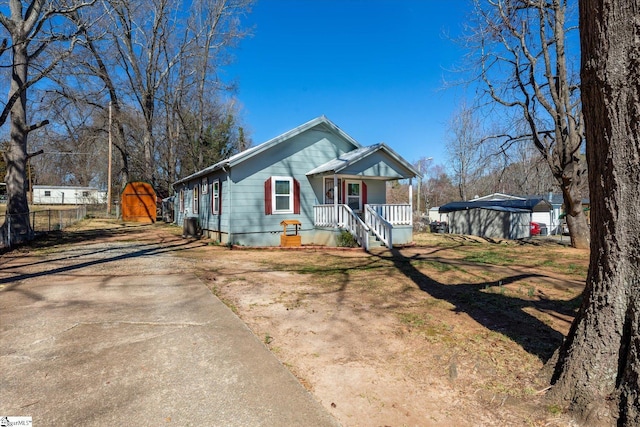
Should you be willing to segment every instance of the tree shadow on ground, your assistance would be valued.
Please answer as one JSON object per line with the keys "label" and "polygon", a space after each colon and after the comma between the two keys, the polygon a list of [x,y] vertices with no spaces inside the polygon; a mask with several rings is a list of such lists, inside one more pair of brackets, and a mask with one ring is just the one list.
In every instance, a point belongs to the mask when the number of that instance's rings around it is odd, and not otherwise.
{"label": "tree shadow on ground", "polygon": [[466,283],[454,284],[444,284],[420,271],[411,262],[418,256],[406,257],[397,249],[376,255],[392,262],[396,268],[419,287],[423,291],[435,298],[446,301],[455,306],[454,311],[466,313],[480,324],[493,331],[503,334],[519,344],[528,352],[535,355],[545,362],[551,358],[554,352],[561,344],[565,336],[537,318],[527,313],[524,309],[531,308],[552,315],[556,313],[573,316],[580,297],[568,301],[545,299],[527,299],[494,291],[490,288],[504,286],[528,278],[543,277],[537,274],[521,274],[503,277],[497,281],[470,284]]}
{"label": "tree shadow on ground", "polygon": [[122,223],[117,225],[117,227],[105,228],[99,228],[88,230],[69,231],[67,230],[58,230],[46,232],[37,232],[33,239],[12,247],[6,247],[0,248],[0,255],[16,251],[28,251],[38,249],[44,249],[60,245],[76,243],[95,240],[101,238],[111,238],[125,235],[135,231],[140,231],[150,226],[146,224],[126,224]]}
{"label": "tree shadow on ground", "polygon": [[[182,239],[176,236],[167,240],[159,239],[156,233],[149,229],[149,238],[139,239],[133,247],[124,243],[120,245],[111,244],[104,248],[92,248],[88,250],[83,250],[84,246],[80,246],[77,252],[71,255],[66,250],[61,257],[46,257],[46,259],[33,262],[19,262],[9,268],[4,267],[4,272],[12,275],[0,279],[1,291],[9,291],[19,286],[23,280],[69,272],[81,269],[86,267],[115,262],[126,259],[158,255],[169,252],[176,252],[194,248],[193,239]],[[126,228],[93,230],[72,232],[66,232],[59,238],[49,235],[46,240],[32,241],[17,251],[49,248],[65,244],[98,243],[106,238],[130,235],[134,227],[145,227],[134,225]],[[77,261],[64,266],[50,267],[55,261],[76,259]],[[42,269],[38,271],[20,272],[26,267],[32,270]],[[198,242],[197,245],[206,246],[205,242]],[[146,231],[142,229],[133,231]],[[15,273],[11,274],[12,269]]]}

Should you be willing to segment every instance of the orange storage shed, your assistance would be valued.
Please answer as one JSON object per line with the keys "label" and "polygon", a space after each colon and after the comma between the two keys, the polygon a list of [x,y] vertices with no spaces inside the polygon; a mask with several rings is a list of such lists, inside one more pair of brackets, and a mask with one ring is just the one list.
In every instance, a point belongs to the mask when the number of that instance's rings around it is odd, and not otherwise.
{"label": "orange storage shed", "polygon": [[125,187],[122,193],[121,200],[122,221],[129,221],[147,223],[155,223],[157,214],[156,194],[151,184],[144,182],[129,182]]}

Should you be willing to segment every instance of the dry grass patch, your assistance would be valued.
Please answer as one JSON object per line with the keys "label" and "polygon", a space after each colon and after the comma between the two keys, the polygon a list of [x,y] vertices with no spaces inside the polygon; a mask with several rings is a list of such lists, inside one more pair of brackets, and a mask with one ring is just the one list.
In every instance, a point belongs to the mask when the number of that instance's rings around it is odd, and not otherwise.
{"label": "dry grass patch", "polygon": [[[553,243],[527,244],[491,243],[477,239],[428,233],[416,235],[417,247],[371,253],[325,250],[292,252],[273,250],[230,250],[219,247],[206,246],[207,258],[216,260],[216,274],[206,280],[215,281],[216,292],[233,306],[258,337],[269,336],[269,347],[344,425],[543,425],[565,425],[561,414],[549,413],[537,392],[546,385],[539,372],[566,332],[577,307],[588,262],[588,254]],[[464,414],[475,414],[472,420]]]}
{"label": "dry grass patch", "polygon": [[395,425],[505,425],[562,426],[570,424],[559,410],[547,408],[539,393],[546,385],[539,372],[563,338],[578,306],[589,254],[550,242],[533,244],[491,243],[475,238],[427,233],[415,235],[417,246],[390,251],[380,250],[374,253],[327,250],[296,251],[233,249],[209,244],[208,240],[179,240],[180,229],[159,224],[137,228],[119,224],[108,230],[76,230],[66,238],[69,243],[100,234],[116,239],[129,239],[133,230],[137,239],[161,241],[227,304],[341,423],[346,426]]}

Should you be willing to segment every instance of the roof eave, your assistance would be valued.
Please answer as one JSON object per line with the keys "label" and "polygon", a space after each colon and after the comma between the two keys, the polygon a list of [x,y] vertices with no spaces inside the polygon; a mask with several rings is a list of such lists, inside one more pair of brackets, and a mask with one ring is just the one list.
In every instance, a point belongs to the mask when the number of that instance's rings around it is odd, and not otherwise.
{"label": "roof eave", "polygon": [[215,164],[185,177],[173,183],[172,186],[176,186],[195,179],[205,176],[218,170],[224,169],[224,168],[229,166],[229,162],[223,161]]}
{"label": "roof eave", "polygon": [[208,174],[225,167],[232,167],[265,151],[314,127],[323,124],[333,132],[337,134],[351,144],[357,149],[362,147],[359,143],[343,131],[326,117],[323,115],[313,119],[259,145],[251,148],[228,158],[222,161],[179,180],[171,184],[176,186]]}

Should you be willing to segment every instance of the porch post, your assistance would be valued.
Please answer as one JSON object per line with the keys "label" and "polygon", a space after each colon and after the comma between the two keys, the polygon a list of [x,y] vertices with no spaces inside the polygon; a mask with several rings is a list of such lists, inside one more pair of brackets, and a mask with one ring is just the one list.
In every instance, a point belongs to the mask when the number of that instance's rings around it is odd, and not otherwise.
{"label": "porch post", "polygon": [[409,208],[410,206],[409,213],[409,217],[410,225],[413,225],[413,195],[412,178],[410,178],[409,181]]}
{"label": "porch post", "polygon": [[333,176],[333,187],[334,217],[334,227],[338,226],[338,184],[337,176],[335,173]]}

